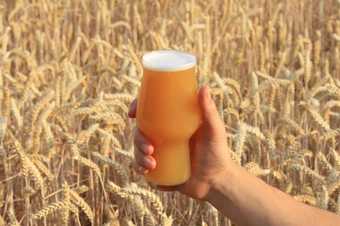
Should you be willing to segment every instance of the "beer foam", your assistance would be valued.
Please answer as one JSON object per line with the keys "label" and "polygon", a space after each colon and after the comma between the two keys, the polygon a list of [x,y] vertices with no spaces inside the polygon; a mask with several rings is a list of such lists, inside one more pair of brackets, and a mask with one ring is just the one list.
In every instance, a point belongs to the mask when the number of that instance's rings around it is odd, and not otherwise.
{"label": "beer foam", "polygon": [[185,70],[191,68],[195,66],[197,61],[195,56],[187,53],[173,50],[160,50],[158,51],[154,51],[146,53],[143,57],[143,65],[146,69],[158,71],[174,71]]}

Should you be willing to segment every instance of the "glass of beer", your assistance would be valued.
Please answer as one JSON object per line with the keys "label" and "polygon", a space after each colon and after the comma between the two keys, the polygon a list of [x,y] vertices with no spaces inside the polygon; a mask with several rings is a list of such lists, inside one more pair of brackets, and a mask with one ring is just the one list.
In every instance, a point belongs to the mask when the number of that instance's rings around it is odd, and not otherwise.
{"label": "glass of beer", "polygon": [[157,185],[169,186],[182,184],[189,179],[191,170],[190,157],[189,140],[200,124],[201,116],[198,104],[198,100],[197,91],[198,87],[196,73],[196,57],[190,54],[184,52],[168,50],[148,52],[143,57],[143,78],[139,93],[137,108],[137,126],[147,138],[151,141],[154,146],[154,151],[153,156],[157,163],[156,168],[146,175],[147,180]]}

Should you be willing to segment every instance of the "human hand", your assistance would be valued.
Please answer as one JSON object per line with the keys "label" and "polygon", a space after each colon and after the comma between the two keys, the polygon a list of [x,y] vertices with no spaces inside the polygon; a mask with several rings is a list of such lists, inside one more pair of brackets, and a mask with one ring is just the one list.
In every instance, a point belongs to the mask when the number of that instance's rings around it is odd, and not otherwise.
{"label": "human hand", "polygon": [[[226,137],[224,125],[218,114],[215,104],[210,95],[208,87],[204,86],[199,91],[198,98],[200,107],[202,114],[202,123],[190,140],[191,162],[191,176],[188,181],[181,185],[177,186],[165,187],[164,186],[158,187],[162,190],[177,190],[193,198],[200,199],[205,199],[207,195],[217,180],[223,180],[224,173],[230,166],[231,168],[233,164],[230,158],[228,146],[226,142]],[[155,169],[157,164],[156,160],[153,158],[154,146],[140,130],[136,129],[134,138],[135,150],[135,156],[138,167],[137,166],[137,171],[142,174],[146,174],[151,170]],[[129,118],[136,118],[136,110],[137,102],[136,100],[130,105]]]}

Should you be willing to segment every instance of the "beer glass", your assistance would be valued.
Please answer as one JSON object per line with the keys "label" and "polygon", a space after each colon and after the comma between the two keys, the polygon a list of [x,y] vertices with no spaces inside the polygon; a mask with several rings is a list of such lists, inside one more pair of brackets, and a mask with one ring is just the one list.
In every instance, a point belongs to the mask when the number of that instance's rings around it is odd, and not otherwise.
{"label": "beer glass", "polygon": [[139,92],[137,107],[137,126],[147,138],[151,141],[154,146],[154,151],[153,155],[158,165],[145,176],[148,181],[158,185],[164,185],[169,186],[182,184],[189,178],[191,169],[190,158],[189,140],[200,124],[201,118],[198,102],[197,89],[198,88],[197,79],[195,71],[196,67],[196,57],[190,54],[184,52],[168,50],[148,52],[143,57],[143,77],[141,86]]}

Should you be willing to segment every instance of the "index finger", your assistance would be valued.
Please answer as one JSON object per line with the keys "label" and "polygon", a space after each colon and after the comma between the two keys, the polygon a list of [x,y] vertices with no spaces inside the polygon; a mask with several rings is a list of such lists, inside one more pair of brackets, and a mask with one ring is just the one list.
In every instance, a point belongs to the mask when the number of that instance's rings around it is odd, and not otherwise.
{"label": "index finger", "polygon": [[128,114],[128,115],[130,118],[134,118],[136,117],[137,103],[137,99],[136,99],[130,104],[130,108]]}

